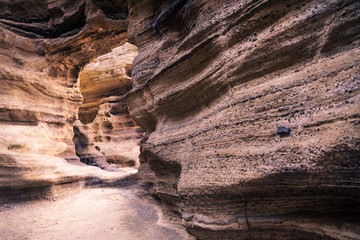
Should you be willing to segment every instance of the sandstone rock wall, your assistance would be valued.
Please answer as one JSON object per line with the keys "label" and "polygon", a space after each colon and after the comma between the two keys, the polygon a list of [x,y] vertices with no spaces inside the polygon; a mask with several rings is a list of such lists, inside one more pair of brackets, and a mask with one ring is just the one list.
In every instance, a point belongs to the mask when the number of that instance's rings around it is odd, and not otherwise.
{"label": "sandstone rock wall", "polygon": [[1,0],[0,5],[0,78],[1,82],[0,97],[0,185],[1,198],[8,192],[13,190],[33,187],[37,189],[50,186],[54,183],[63,183],[86,177],[94,171],[86,168],[80,169],[68,164],[66,160],[78,160],[73,141],[73,127],[77,118],[77,112],[83,99],[80,93],[77,78],[80,69],[97,56],[111,51],[112,48],[124,44],[127,40],[127,9],[126,2],[116,1],[108,6],[100,1],[79,0],[43,1],[39,0],[21,1],[9,1]]}
{"label": "sandstone rock wall", "polygon": [[[87,65],[79,74],[80,90],[84,97],[84,101],[79,110],[79,119],[82,121],[76,125],[79,137],[76,141],[77,155],[80,156],[81,161],[90,164],[100,165],[104,168],[108,168],[107,162],[114,166],[124,166],[139,167],[139,146],[140,140],[143,136],[143,130],[136,125],[129,115],[126,102],[124,96],[131,88],[131,70],[132,62],[137,53],[137,48],[133,45],[126,43],[125,45],[115,48],[109,53],[101,56]],[[83,139],[80,137],[83,133]]]}
{"label": "sandstone rock wall", "polygon": [[[147,0],[109,1],[87,0],[71,0],[49,1],[44,0],[12,1],[0,0],[0,78],[2,83],[0,97],[0,201],[6,192],[16,189],[48,187],[55,183],[65,183],[88,177],[92,170],[76,168],[65,161],[78,161],[73,141],[88,142],[77,149],[78,155],[100,148],[95,157],[106,151],[107,142],[96,141],[97,146],[88,140],[97,137],[114,137],[127,117],[107,115],[107,109],[112,108],[118,113],[123,111],[120,107],[124,97],[121,89],[115,90],[120,94],[112,98],[115,88],[106,97],[90,91],[80,112],[80,118],[89,128],[77,121],[77,111],[83,101],[77,79],[80,69],[93,59],[127,42],[127,28],[131,43],[138,47],[139,54],[134,61],[132,75],[133,88],[127,99],[131,116],[147,133],[141,144],[141,162],[140,173],[144,180],[154,184],[154,191],[163,202],[165,215],[178,215],[189,232],[200,239],[358,239],[360,234],[359,225],[359,156],[360,150],[359,111],[360,57],[359,38],[360,2],[355,0],[307,1],[291,0],[222,0],[218,1],[184,0],[163,1]],[[95,124],[99,124],[100,130],[94,133]]]}
{"label": "sandstone rock wall", "polygon": [[179,0],[173,1],[129,0],[130,21],[128,30],[130,42],[139,47],[139,55],[134,59],[132,78],[134,88],[127,99],[131,115],[136,122],[147,131],[147,138],[142,142],[140,173],[145,180],[154,183],[154,191],[161,199],[167,213],[180,215],[189,232],[199,239],[356,239],[360,237],[359,218],[360,96],[360,24],[360,2],[352,0],[312,1],[221,0],[217,1]]}

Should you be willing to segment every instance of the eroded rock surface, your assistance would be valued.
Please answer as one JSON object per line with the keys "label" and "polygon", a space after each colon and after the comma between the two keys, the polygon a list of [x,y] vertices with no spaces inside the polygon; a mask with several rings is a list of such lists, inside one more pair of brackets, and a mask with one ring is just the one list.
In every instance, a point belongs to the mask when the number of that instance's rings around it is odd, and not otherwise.
{"label": "eroded rock surface", "polygon": [[[101,92],[85,94],[85,104],[80,113],[80,118],[88,127],[77,121],[77,111],[83,100],[77,80],[79,70],[96,57],[109,52],[127,41],[127,27],[130,35],[130,42],[138,46],[139,54],[134,61],[132,75],[132,92],[127,99],[132,117],[148,133],[141,145],[141,162],[140,173],[144,180],[154,185],[153,191],[162,199],[165,216],[180,216],[188,231],[199,239],[358,239],[360,235],[359,224],[359,187],[360,57],[359,38],[360,2],[355,0],[307,1],[225,0],[213,1],[179,0],[169,1],[141,0],[117,1],[79,0],[43,1],[39,0],[21,1],[0,1],[0,77],[2,81],[0,96],[0,201],[9,190],[24,194],[24,189],[47,190],[54,184],[67,183],[82,179],[111,178],[114,173],[104,176],[100,172],[94,173],[93,167],[81,168],[67,163],[79,161],[73,141],[88,142],[76,150],[79,155],[88,153],[106,164],[101,152],[106,150],[106,137],[114,137],[124,118],[111,115],[113,106],[118,114],[122,112],[123,92],[107,82],[111,95],[102,96]],[[105,138],[105,142],[96,140],[95,137]],[[96,123],[101,128],[94,132]],[[131,20],[127,26],[128,14]]]}
{"label": "eroded rock surface", "polygon": [[[140,175],[146,180],[154,183],[154,191],[161,199],[167,214],[178,213],[190,233],[200,239],[358,239],[360,235],[359,223],[360,199],[359,180],[360,134],[360,55],[359,40],[360,2],[339,0],[325,1],[231,1],[203,1],[187,0],[183,1],[129,0],[129,40],[139,48],[139,54],[135,59],[132,72],[133,90],[127,99],[131,115],[147,132],[147,138],[142,142]],[[286,129],[286,133],[277,132],[280,126]]]}
{"label": "eroded rock surface", "polygon": [[115,48],[109,53],[101,56],[87,65],[79,74],[80,90],[84,97],[84,101],[79,110],[79,118],[82,123],[77,123],[75,128],[76,134],[74,141],[76,145],[77,153],[83,163],[98,165],[104,168],[108,168],[108,163],[113,166],[135,167],[139,168],[139,148],[140,140],[143,136],[143,130],[130,118],[125,98],[125,94],[131,89],[131,70],[132,62],[137,53],[137,48],[133,45],[126,43],[125,45]]}
{"label": "eroded rock surface", "polygon": [[39,0],[21,1],[9,1],[1,0],[0,5],[0,77],[1,81],[0,96],[0,185],[1,198],[8,192],[16,189],[33,188],[38,191],[43,187],[48,187],[55,183],[69,182],[91,176],[95,169],[74,167],[65,161],[79,161],[75,153],[75,147],[73,141],[73,127],[77,118],[77,113],[83,99],[77,81],[79,70],[87,63],[99,55],[110,52],[112,48],[124,44],[127,40],[127,17],[128,13],[125,0],[106,4],[101,1],[78,0],[44,1]]}

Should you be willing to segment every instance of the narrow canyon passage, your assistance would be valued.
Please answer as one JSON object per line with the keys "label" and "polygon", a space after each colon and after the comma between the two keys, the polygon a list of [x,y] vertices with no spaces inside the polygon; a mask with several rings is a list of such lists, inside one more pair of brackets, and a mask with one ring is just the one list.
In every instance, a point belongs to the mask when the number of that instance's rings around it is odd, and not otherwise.
{"label": "narrow canyon passage", "polygon": [[124,167],[139,168],[140,141],[144,136],[144,131],[131,119],[125,97],[127,93],[131,90],[131,73],[133,60],[137,54],[137,47],[131,44],[127,43],[115,48],[110,52],[100,56],[89,63],[80,71],[78,80],[80,91],[84,99],[78,111],[78,120],[75,124],[73,141],[75,144],[76,154],[82,163],[101,167],[102,169],[113,170]]}
{"label": "narrow canyon passage", "polygon": [[161,212],[161,207],[145,194],[144,188],[135,184],[130,187],[102,187],[78,188],[71,191],[68,189],[67,195],[59,198],[46,200],[4,205],[0,206],[0,240],[73,240],[78,239],[85,240],[132,240],[136,239],[143,240],[178,240],[185,239],[186,233],[184,229],[177,228],[174,224],[170,225],[165,222],[160,220]]}
{"label": "narrow canyon passage", "polygon": [[42,189],[35,187],[28,192],[22,189],[0,197],[0,239],[4,240],[77,239],[105,239],[109,240],[116,239],[146,239],[150,240],[163,239],[191,239],[179,222],[166,223],[166,219],[160,219],[162,214],[160,204],[153,199],[144,188],[142,181],[136,177],[132,178],[139,167],[140,141],[144,136],[144,132],[130,117],[125,97],[131,88],[131,71],[133,59],[137,54],[137,48],[128,42],[113,49],[109,53],[102,55],[88,63],[79,73],[78,84],[83,100],[78,112],[78,119],[74,123],[74,135],[73,140],[76,154],[79,158],[65,158],[68,164],[58,167],[65,171],[68,166],[74,174],[85,173],[80,178]]}
{"label": "narrow canyon passage", "polygon": [[0,240],[37,239],[177,239],[222,240],[265,239],[288,240],[360,240],[360,1],[356,0],[112,0],[0,0]]}

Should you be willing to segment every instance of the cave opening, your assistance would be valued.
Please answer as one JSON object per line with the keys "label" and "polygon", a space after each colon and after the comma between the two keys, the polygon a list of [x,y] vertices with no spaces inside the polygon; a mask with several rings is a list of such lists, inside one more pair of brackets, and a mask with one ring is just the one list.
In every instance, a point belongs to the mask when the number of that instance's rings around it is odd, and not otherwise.
{"label": "cave opening", "polygon": [[74,127],[74,136],[73,140],[75,144],[76,153],[82,163],[97,166],[104,169],[113,171],[118,169],[131,168],[139,169],[140,140],[144,137],[144,130],[136,124],[130,116],[125,96],[132,89],[131,78],[132,63],[137,53],[137,47],[129,43],[123,45],[116,47],[110,52],[100,56],[88,64],[80,71],[78,79],[80,90],[83,97],[83,101],[78,111],[78,120]]}

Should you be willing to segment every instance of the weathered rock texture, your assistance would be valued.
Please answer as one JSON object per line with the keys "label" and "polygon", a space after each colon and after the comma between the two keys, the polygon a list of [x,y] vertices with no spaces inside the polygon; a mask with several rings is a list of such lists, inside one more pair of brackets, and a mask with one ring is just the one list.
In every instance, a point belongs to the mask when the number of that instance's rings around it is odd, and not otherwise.
{"label": "weathered rock texture", "polygon": [[133,45],[127,43],[124,45],[116,48],[111,52],[101,56],[87,65],[79,74],[80,90],[84,97],[84,101],[79,110],[79,118],[84,125],[78,123],[75,128],[76,134],[75,138],[76,151],[82,162],[98,165],[105,168],[109,168],[107,162],[115,166],[130,166],[139,167],[139,146],[140,140],[143,136],[143,130],[136,125],[129,115],[125,98],[125,94],[131,89],[131,70],[132,62],[137,53],[137,48]]}
{"label": "weathered rock texture", "polygon": [[1,81],[0,100],[0,194],[3,198],[4,193],[15,189],[48,187],[54,183],[61,183],[68,182],[91,175],[94,169],[76,167],[68,164],[65,160],[76,160],[75,147],[73,141],[73,127],[77,118],[77,113],[83,99],[77,83],[78,73],[81,67],[97,56],[111,51],[112,48],[124,44],[127,40],[127,7],[125,1],[110,2],[83,0],[42,1],[38,0],[22,1],[18,0],[14,1],[0,0],[0,77]]}
{"label": "weathered rock texture", "polygon": [[[154,191],[162,199],[165,213],[180,215],[188,231],[199,239],[360,239],[359,218],[360,93],[360,55],[359,40],[360,2],[356,0],[307,1],[291,0],[222,0],[218,1],[184,0],[163,1],[153,0],[129,0],[130,18],[129,28],[130,41],[140,49],[134,62],[132,76],[133,89],[127,100],[131,108],[130,113],[147,134],[141,145],[141,174],[145,180],[154,184]],[[90,176],[94,169],[71,166],[66,161],[77,161],[74,142],[78,143],[77,154],[81,155],[93,150],[90,136],[114,137],[115,126],[111,133],[104,129],[94,133],[95,125],[109,122],[113,125],[122,118],[107,115],[107,109],[114,107],[120,114],[124,91],[111,88],[111,95],[85,94],[85,104],[80,111],[80,119],[91,127],[83,126],[77,119],[77,111],[83,99],[77,81],[79,71],[90,61],[127,41],[127,1],[71,0],[50,1],[32,0],[0,0],[0,76],[2,83],[0,95],[0,201],[6,192],[18,189],[21,194],[24,188],[48,189],[53,183],[65,183]],[[102,151],[106,145],[98,147]]]}
{"label": "weathered rock texture", "polygon": [[199,239],[359,239],[360,185],[359,157],[360,153],[360,50],[359,46],[360,30],[360,2],[352,0],[312,1],[279,1],[232,0],[210,1],[182,0],[170,1],[143,0],[129,0],[130,21],[128,30],[130,42],[138,46],[139,54],[134,60],[132,76],[133,86],[132,92],[127,99],[131,115],[139,125],[146,129],[148,138],[141,143],[141,165],[139,170],[144,179],[154,183],[154,191],[159,195],[167,212],[178,213],[189,232]]}

